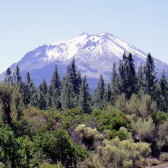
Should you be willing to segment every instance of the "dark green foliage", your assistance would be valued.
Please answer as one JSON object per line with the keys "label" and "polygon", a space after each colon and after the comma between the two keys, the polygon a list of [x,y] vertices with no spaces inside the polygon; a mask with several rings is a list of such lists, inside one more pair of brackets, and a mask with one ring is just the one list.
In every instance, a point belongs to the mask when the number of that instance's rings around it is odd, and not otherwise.
{"label": "dark green foliage", "polygon": [[13,74],[13,83],[14,85],[18,85],[20,87],[22,83],[22,78],[20,73],[20,69],[18,65],[17,65],[14,73]]}
{"label": "dark green foliage", "polygon": [[72,88],[73,88],[71,83],[69,81],[68,77],[65,77],[63,80],[63,86],[62,90],[61,97],[62,108],[65,109],[69,109],[74,108],[77,103],[77,100]]}
{"label": "dark green foliage", "polygon": [[120,60],[119,65],[118,72],[119,70],[119,87],[120,93],[126,93],[127,89],[126,91],[127,87],[127,75],[126,71],[127,73],[126,67],[127,69],[126,64],[127,66],[127,60],[126,53],[123,54],[123,58],[124,59]]}
{"label": "dark green foliage", "polygon": [[[77,69],[75,64],[75,60],[73,59],[70,65],[68,65],[67,70],[67,74],[69,82],[72,84],[72,90],[74,93],[76,97],[79,93],[79,90],[81,79],[80,75],[77,75],[77,70],[75,69]],[[79,76],[79,80],[78,78]]]}
{"label": "dark green foliage", "polygon": [[160,92],[159,96],[160,94],[158,105],[160,110],[166,112],[168,112],[168,84],[167,79],[165,75],[165,74],[164,70],[161,78],[159,82],[160,90]]}
{"label": "dark green foliage", "polygon": [[127,67],[128,66],[127,68],[128,82],[126,97],[129,98],[130,98],[132,94],[136,93],[136,87],[137,81],[136,77],[135,68],[134,61],[131,53],[129,54],[127,60],[128,58],[128,63]]}
{"label": "dark green foliage", "polygon": [[113,130],[113,129],[118,131],[120,128],[121,127],[130,128],[130,122],[126,115],[122,112],[116,109],[106,109],[102,111],[97,117],[97,122],[99,130],[104,130],[108,129],[109,130]]}
{"label": "dark green foliage", "polygon": [[79,94],[80,100],[80,106],[84,114],[85,113],[90,113],[91,111],[91,96],[89,92],[90,91],[89,88],[87,81],[87,80],[86,76],[85,76],[82,82],[80,89],[80,96]]}
{"label": "dark green foliage", "polygon": [[139,95],[143,95],[145,93],[145,89],[144,91],[145,88],[145,84],[144,86],[145,83],[144,78],[144,69],[142,65],[142,63],[141,63],[138,69],[137,76],[137,91]]}
{"label": "dark green foliage", "polygon": [[154,100],[156,97],[156,88],[157,80],[155,68],[154,61],[150,53],[147,56],[147,58],[145,68],[144,70],[145,74],[145,93],[151,95],[151,96]]}
{"label": "dark green foliage", "polygon": [[43,151],[46,156],[47,157],[51,158],[54,162],[56,162],[60,161],[66,167],[71,167],[74,165],[76,168],[77,160],[84,160],[87,155],[87,151],[78,145],[73,143],[69,136],[68,136],[67,132],[62,130],[57,130],[59,131],[48,132],[44,133],[41,138],[41,146]]}
{"label": "dark green foliage", "polygon": [[7,68],[5,75],[5,80],[4,80],[7,85],[10,86],[8,85],[12,83],[12,76],[11,69],[9,68]]}
{"label": "dark green foliage", "polygon": [[8,168],[18,168],[23,167],[27,168],[32,167],[32,168],[38,165],[37,162],[35,153],[36,153],[34,149],[33,148],[33,144],[28,137],[24,136],[20,137],[16,137],[14,133],[11,129],[10,127],[6,126],[0,128],[0,144],[1,148],[0,157],[1,162]]}
{"label": "dark green foliage", "polygon": [[132,94],[136,92],[136,87],[137,81],[136,77],[134,61],[131,53],[127,56],[126,57],[126,53],[123,54],[123,58],[124,59],[120,60],[119,69],[119,77],[120,81],[119,82],[119,87],[120,93],[125,93],[127,99],[129,99],[130,98]]}
{"label": "dark green foliage", "polygon": [[114,62],[112,72],[112,78],[111,89],[112,93],[111,100],[112,105],[114,105],[117,98],[120,93],[119,86],[119,75],[117,73],[116,65]]}
{"label": "dark green foliage", "polygon": [[81,80],[81,77],[79,73],[77,74],[75,62],[74,58],[69,66],[68,64],[67,71],[67,75],[64,77],[63,82],[63,86],[61,96],[62,102],[61,100],[62,106],[62,108],[65,109],[69,108],[73,108],[79,105],[79,96]]}
{"label": "dark green foliage", "polygon": [[106,91],[105,93],[106,87],[105,89],[105,84],[102,73],[100,76],[100,79],[98,83],[97,88],[96,88],[93,96],[93,100],[94,106],[101,109],[105,107],[106,103],[105,98]]}
{"label": "dark green foliage", "polygon": [[108,84],[106,89],[106,93],[105,98],[108,104],[112,104],[112,98],[113,94],[112,96],[112,90],[110,84]]}
{"label": "dark green foliage", "polygon": [[31,104],[32,98],[35,93],[35,89],[34,89],[35,87],[33,81],[31,79],[29,71],[26,75],[25,82],[22,82],[21,89],[20,87],[22,96],[23,99],[23,102],[26,106],[30,104]]}
{"label": "dark green foliage", "polygon": [[12,103],[12,87],[10,87],[10,88],[4,85],[1,85],[0,88],[0,100],[2,104],[2,114],[3,122],[7,124],[12,127],[13,125],[12,118],[12,114],[10,113],[12,113],[11,109]]}
{"label": "dark green foliage", "polygon": [[51,101],[51,105],[57,109],[60,109],[61,107],[60,96],[61,98],[61,90],[62,86],[61,79],[58,73],[58,69],[56,65],[55,68],[55,69],[52,76],[50,88],[49,93]]}
{"label": "dark green foliage", "polygon": [[38,107],[43,110],[46,110],[48,106],[47,102],[48,104],[48,88],[45,78],[39,86],[39,92],[38,103]]}

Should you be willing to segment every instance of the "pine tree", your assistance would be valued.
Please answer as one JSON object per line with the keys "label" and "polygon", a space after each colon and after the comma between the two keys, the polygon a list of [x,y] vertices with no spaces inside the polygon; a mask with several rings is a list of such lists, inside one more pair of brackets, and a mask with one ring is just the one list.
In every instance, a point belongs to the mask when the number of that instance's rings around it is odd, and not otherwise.
{"label": "pine tree", "polygon": [[120,95],[122,93],[126,93],[127,91],[127,72],[126,74],[127,70],[127,65],[126,67],[127,63],[127,60],[126,53],[124,53],[123,56],[122,60],[120,60],[119,65],[119,85]]}
{"label": "pine tree", "polygon": [[20,73],[20,69],[18,65],[17,64],[15,71],[13,75],[14,83],[14,85],[18,85],[20,87],[22,83],[22,78]]}
{"label": "pine tree", "polygon": [[[77,74],[75,62],[74,58],[69,66],[68,64],[67,71],[67,75],[66,75],[63,83],[63,87],[61,95],[63,107],[64,109],[67,108],[73,108],[79,105],[79,93],[81,77],[79,73]],[[71,100],[66,100],[69,99]]]}
{"label": "pine tree", "polygon": [[48,92],[48,88],[46,80],[44,79],[40,85],[39,86],[39,91],[43,93],[45,96]]}
{"label": "pine tree", "polygon": [[46,110],[48,106],[48,100],[47,102],[48,98],[48,88],[45,78],[39,86],[39,95],[38,99],[39,103],[38,102],[38,107],[43,110]]}
{"label": "pine tree", "polygon": [[30,104],[32,96],[34,95],[32,94],[35,94],[33,89],[34,85],[32,80],[31,79],[29,71],[26,75],[25,82],[22,82],[21,88],[20,88],[23,100],[23,103],[26,105]]}
{"label": "pine tree", "polygon": [[73,87],[71,83],[70,84],[69,80],[67,75],[63,80],[63,86],[61,94],[61,100],[62,108],[65,109],[70,109],[75,107],[75,103],[74,100],[75,96],[73,91]]}
{"label": "pine tree", "polygon": [[112,95],[113,97],[112,92],[111,85],[109,83],[107,86],[105,99],[108,104],[112,104]]}
{"label": "pine tree", "polygon": [[145,68],[145,93],[151,95],[151,96],[154,100],[156,97],[156,90],[157,78],[155,68],[154,61],[150,53],[147,56]]}
{"label": "pine tree", "polygon": [[135,67],[133,58],[131,52],[128,56],[127,58],[126,53],[123,54],[123,58],[124,59],[120,60],[119,67],[119,86],[120,94],[123,93],[125,93],[127,99],[129,99],[130,98],[132,94],[136,92],[136,81],[137,83],[136,76]]}
{"label": "pine tree", "polygon": [[8,87],[12,82],[12,78],[11,73],[12,75],[11,70],[10,68],[7,68],[5,75],[5,83],[7,83]]}
{"label": "pine tree", "polygon": [[31,91],[30,89],[31,95],[30,103],[32,106],[39,107],[39,103],[38,99],[39,97],[39,93],[38,89],[34,84],[32,81]]}
{"label": "pine tree", "polygon": [[105,85],[102,73],[100,76],[100,80],[99,81],[96,89],[94,93],[93,98],[94,106],[101,109],[105,107],[106,104],[105,99],[105,92],[106,88],[105,90]]}
{"label": "pine tree", "polygon": [[[76,87],[80,88],[80,87],[82,83],[82,77],[80,72],[78,70],[77,77],[77,82],[78,86]],[[79,90],[80,90],[81,89],[79,89]]]}
{"label": "pine tree", "polygon": [[116,66],[115,62],[113,65],[112,74],[111,90],[112,94],[111,99],[112,105],[114,105],[116,100],[120,93],[120,92],[119,88],[120,90],[119,82],[119,77],[117,73]]}
{"label": "pine tree", "polygon": [[145,90],[144,86],[145,82],[144,79],[145,81],[144,71],[144,67],[142,65],[142,63],[141,63],[138,69],[137,76],[137,91],[139,95],[144,95],[145,91],[144,88]]}
{"label": "pine tree", "polygon": [[127,79],[128,77],[127,82],[127,89],[126,96],[128,100],[134,92],[135,94],[136,92],[136,88],[137,82],[135,68],[134,61],[131,53],[130,53],[127,58],[128,62],[127,60],[127,73],[126,71],[127,75]]}
{"label": "pine tree", "polygon": [[68,64],[67,71],[67,76],[70,76],[68,78],[71,83],[73,86],[73,91],[75,94],[76,95],[80,94],[79,93],[79,84],[76,68],[75,61],[74,58],[69,66]]}
{"label": "pine tree", "polygon": [[80,89],[80,105],[82,109],[83,113],[90,113],[91,111],[91,96],[89,92],[90,91],[89,88],[87,81],[87,80],[86,76],[85,76],[82,82]]}
{"label": "pine tree", "polygon": [[61,94],[61,90],[62,86],[61,79],[58,73],[58,69],[56,65],[55,68],[55,69],[52,76],[49,94],[50,95],[50,99],[49,101],[51,105],[58,109],[61,108],[61,104],[60,100]]}
{"label": "pine tree", "polygon": [[158,105],[160,110],[166,112],[168,112],[168,83],[167,79],[165,75],[165,71],[164,70],[161,78],[159,82],[160,90],[160,94],[159,94],[160,96],[158,100]]}

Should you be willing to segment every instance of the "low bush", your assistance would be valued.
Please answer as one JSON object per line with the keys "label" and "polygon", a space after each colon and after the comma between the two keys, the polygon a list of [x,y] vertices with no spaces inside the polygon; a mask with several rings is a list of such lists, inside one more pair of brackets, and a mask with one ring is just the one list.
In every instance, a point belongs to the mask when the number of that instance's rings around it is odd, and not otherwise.
{"label": "low bush", "polygon": [[[98,167],[99,164],[99,167],[105,168],[107,167],[116,168],[130,168],[134,167],[134,166],[139,159],[148,157],[149,156],[151,151],[150,146],[150,144],[141,142],[139,143],[134,143],[132,139],[120,141],[118,137],[117,137],[113,139],[109,141],[110,140],[104,140],[102,146],[99,146],[96,151],[98,151],[94,154],[91,154],[89,158],[83,163],[82,162],[83,167],[81,166],[82,168],[97,167]],[[95,157],[97,160],[97,162],[95,162]]]}
{"label": "low bush", "polygon": [[160,156],[160,160],[163,161],[164,161],[168,162],[168,153],[162,153]]}

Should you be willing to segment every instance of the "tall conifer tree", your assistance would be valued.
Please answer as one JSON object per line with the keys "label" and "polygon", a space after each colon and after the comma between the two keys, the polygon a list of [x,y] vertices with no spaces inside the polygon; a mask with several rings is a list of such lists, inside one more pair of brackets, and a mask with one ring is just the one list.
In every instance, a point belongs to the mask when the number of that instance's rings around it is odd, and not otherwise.
{"label": "tall conifer tree", "polygon": [[7,83],[8,87],[12,82],[12,76],[11,73],[12,75],[11,70],[10,68],[7,68],[5,75],[5,83]]}
{"label": "tall conifer tree", "polygon": [[40,109],[45,110],[47,109],[48,105],[48,88],[46,80],[44,79],[40,85],[39,86],[39,94],[38,103],[39,101],[38,105]]}
{"label": "tall conifer tree", "polygon": [[51,81],[50,89],[49,93],[50,92],[51,105],[58,109],[61,108],[61,103],[60,99],[61,93],[61,89],[62,85],[60,76],[59,75],[57,66],[55,66],[55,69],[53,73]]}
{"label": "tall conifer tree", "polygon": [[80,89],[80,105],[82,109],[83,113],[90,113],[91,111],[91,96],[89,92],[90,91],[89,88],[87,81],[86,75],[82,81],[82,83]]}
{"label": "tall conifer tree", "polygon": [[116,65],[116,63],[113,64],[112,72],[112,76],[111,89],[112,94],[111,98],[111,102],[113,106],[114,105],[117,98],[120,93],[119,76],[117,72]]}
{"label": "tall conifer tree", "polygon": [[94,93],[93,98],[94,106],[101,109],[105,107],[106,103],[105,98],[105,93],[106,87],[105,89],[105,84],[102,73],[100,76],[100,80],[99,81],[96,89]]}
{"label": "tall conifer tree", "polygon": [[154,100],[156,97],[156,92],[157,78],[155,68],[154,61],[150,53],[147,56],[146,63],[144,71],[145,71],[145,93],[151,95],[151,96]]}
{"label": "tall conifer tree", "polygon": [[160,96],[158,100],[158,105],[160,110],[166,112],[168,112],[168,83],[167,79],[165,75],[165,74],[164,70],[161,78],[159,82],[160,90],[160,94],[159,94]]}

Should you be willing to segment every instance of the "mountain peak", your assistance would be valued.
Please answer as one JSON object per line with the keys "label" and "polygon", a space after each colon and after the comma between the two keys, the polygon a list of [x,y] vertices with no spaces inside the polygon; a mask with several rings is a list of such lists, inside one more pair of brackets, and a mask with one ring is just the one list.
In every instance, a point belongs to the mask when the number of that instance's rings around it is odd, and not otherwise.
{"label": "mountain peak", "polygon": [[[22,72],[26,73],[28,69],[34,79],[38,79],[38,84],[44,77],[48,79],[52,72],[54,65],[57,64],[62,75],[66,72],[66,66],[70,63],[73,58],[75,58],[76,64],[81,73],[86,76],[90,79],[98,79],[100,74],[103,74],[105,79],[109,79],[111,74],[112,66],[114,62],[118,63],[122,56],[124,52],[128,53],[132,53],[136,67],[138,67],[142,61],[143,64],[146,59],[146,53],[138,49],[132,45],[109,33],[103,32],[102,33],[94,34],[83,33],[76,37],[69,40],[56,42],[49,45],[45,45],[37,48],[32,51],[27,53],[17,64],[18,64]],[[168,70],[168,65],[158,60],[154,59],[158,71],[162,72],[164,68],[166,73]],[[13,72],[14,66],[10,68]]]}
{"label": "mountain peak", "polygon": [[84,32],[79,36],[85,36],[89,37],[90,35],[88,33]]}

